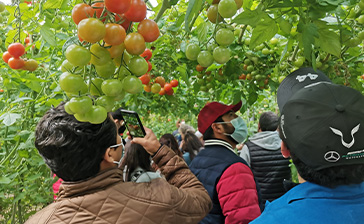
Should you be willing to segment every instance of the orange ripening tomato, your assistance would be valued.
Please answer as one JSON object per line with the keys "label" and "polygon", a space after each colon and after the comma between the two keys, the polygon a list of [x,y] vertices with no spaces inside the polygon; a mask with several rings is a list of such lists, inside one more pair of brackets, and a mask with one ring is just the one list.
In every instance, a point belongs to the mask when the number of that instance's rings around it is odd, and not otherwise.
{"label": "orange ripening tomato", "polygon": [[147,73],[143,75],[138,78],[142,81],[142,84],[147,85],[148,85],[151,79],[151,77],[149,73]]}
{"label": "orange ripening tomato", "polygon": [[23,55],[25,54],[25,47],[20,43],[13,43],[8,46],[8,51],[13,57],[18,58]]}
{"label": "orange ripening tomato", "polygon": [[[102,17],[106,17],[107,15],[106,11],[102,16],[102,13],[104,9],[104,3],[102,2],[97,2],[91,5],[91,6],[93,9],[93,14],[96,13],[96,17],[98,18]],[[106,19],[103,19],[103,23],[105,20]]]}
{"label": "orange ripening tomato", "polygon": [[161,87],[165,87],[164,86],[166,82],[165,83],[165,78],[161,76],[159,76],[155,78],[155,83],[159,83]]}
{"label": "orange ripening tomato", "polygon": [[2,57],[4,61],[4,62],[8,63],[9,59],[13,56],[8,52],[7,51],[3,53]]}
{"label": "orange ripening tomato", "polygon": [[30,71],[35,71],[38,67],[38,63],[37,61],[33,59],[28,59],[30,60],[25,61],[24,67],[22,69]]}
{"label": "orange ripening tomato", "polygon": [[108,23],[105,25],[106,31],[106,33],[104,39],[105,43],[109,45],[119,45],[123,43],[125,39],[126,35],[125,29],[120,25],[118,24],[112,23]]}
{"label": "orange ripening tomato", "polygon": [[134,22],[140,22],[145,19],[147,12],[147,8],[145,3],[144,0],[131,0],[131,4],[129,10],[124,14],[127,19]]}
{"label": "orange ripening tomato", "polygon": [[147,72],[151,71],[153,66],[152,65],[150,61],[147,61],[148,65],[148,71]]}
{"label": "orange ripening tomato", "polygon": [[159,92],[159,96],[160,94],[161,96],[166,94],[166,92],[164,88],[162,87]]}
{"label": "orange ripening tomato", "polygon": [[[106,49],[109,51],[111,58],[114,58],[121,57],[124,52],[125,48],[125,45],[123,44],[119,44],[121,45],[114,45],[109,48]],[[110,46],[108,45],[106,44],[106,46]]]}
{"label": "orange ripening tomato", "polygon": [[168,92],[172,90],[172,85],[170,83],[166,83],[164,86],[165,91]]}
{"label": "orange ripening tomato", "polygon": [[121,14],[127,12],[129,9],[131,5],[131,0],[105,0],[104,2],[105,6],[109,11],[117,14]]}
{"label": "orange ripening tomato", "polygon": [[20,69],[24,67],[25,63],[23,59],[21,58],[15,58],[13,57],[9,59],[8,64],[10,68],[15,69]]}
{"label": "orange ripening tomato", "polygon": [[140,33],[144,38],[146,42],[152,42],[156,40],[159,37],[160,33],[159,28],[156,22],[152,20],[148,19],[145,19],[139,23],[138,28],[138,33]]}
{"label": "orange ripening tomato", "polygon": [[146,47],[144,39],[141,34],[137,33],[129,33],[126,37],[124,42],[127,52],[133,55],[139,55],[144,52],[144,51]]}
{"label": "orange ripening tomato", "polygon": [[144,90],[147,92],[151,92],[151,84],[150,83],[144,86]]}
{"label": "orange ripening tomato", "polygon": [[80,4],[75,5],[73,9],[72,10],[72,18],[75,23],[75,24],[79,25],[77,24],[82,20],[93,16],[94,10],[91,6],[84,3],[80,3]]}

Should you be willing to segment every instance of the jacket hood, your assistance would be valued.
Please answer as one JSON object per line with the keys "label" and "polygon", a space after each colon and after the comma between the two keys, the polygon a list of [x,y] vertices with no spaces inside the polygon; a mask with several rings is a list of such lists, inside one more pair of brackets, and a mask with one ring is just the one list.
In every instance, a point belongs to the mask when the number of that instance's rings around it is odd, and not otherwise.
{"label": "jacket hood", "polygon": [[277,131],[266,131],[262,132],[259,132],[255,134],[251,137],[249,139],[251,142],[265,149],[270,150],[277,150],[281,148],[281,140]]}

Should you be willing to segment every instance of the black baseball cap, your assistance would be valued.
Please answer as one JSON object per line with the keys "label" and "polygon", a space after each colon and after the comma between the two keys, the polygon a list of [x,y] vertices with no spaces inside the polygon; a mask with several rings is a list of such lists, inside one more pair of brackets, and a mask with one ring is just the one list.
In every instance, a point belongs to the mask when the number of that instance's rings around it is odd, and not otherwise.
{"label": "black baseball cap", "polygon": [[348,87],[325,82],[309,85],[296,92],[286,103],[281,111],[280,126],[283,138],[290,150],[303,162],[308,166],[316,170],[337,166],[355,164],[364,164],[364,96],[358,91]]}
{"label": "black baseball cap", "polygon": [[305,86],[309,85],[313,83],[322,82],[330,82],[331,84],[331,81],[322,71],[318,70],[319,69],[315,70],[313,68],[309,67],[306,67],[296,70],[288,75],[281,83],[277,91],[277,100],[278,106],[280,111],[282,111],[284,105],[289,99],[293,94]]}

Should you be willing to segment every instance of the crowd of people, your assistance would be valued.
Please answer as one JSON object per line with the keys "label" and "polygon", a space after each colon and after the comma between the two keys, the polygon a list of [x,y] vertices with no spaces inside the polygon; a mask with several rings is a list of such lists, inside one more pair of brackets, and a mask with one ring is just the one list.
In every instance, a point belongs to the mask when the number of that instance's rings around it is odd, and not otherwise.
{"label": "crowd of people", "polygon": [[[65,112],[63,103],[47,112],[39,122],[35,135],[35,145],[47,165],[59,179],[54,189],[57,197],[54,202],[31,217],[26,223],[144,223],[148,224],[167,223],[193,223],[210,224],[229,223],[364,223],[364,123],[364,95],[349,87],[333,84],[325,74],[312,68],[302,68],[293,72],[282,81],[277,92],[279,114],[269,111],[262,113],[259,119],[257,132],[249,136],[245,120],[237,114],[242,105],[241,101],[236,104],[228,105],[217,102],[209,102],[199,111],[197,131],[183,120],[176,121],[177,131],[163,135],[158,139],[151,129],[145,127],[146,133],[145,138],[131,138],[124,135],[125,125],[117,109],[101,124],[91,124],[87,122],[80,122]],[[291,165],[297,168],[298,184],[291,180]]]}

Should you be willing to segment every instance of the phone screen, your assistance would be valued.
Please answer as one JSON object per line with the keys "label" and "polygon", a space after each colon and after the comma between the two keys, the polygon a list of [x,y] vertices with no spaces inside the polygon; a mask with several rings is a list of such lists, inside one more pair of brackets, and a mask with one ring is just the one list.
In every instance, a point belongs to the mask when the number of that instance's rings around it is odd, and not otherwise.
{"label": "phone screen", "polygon": [[121,111],[125,124],[132,138],[133,137],[144,137],[145,135],[145,131],[137,113],[133,111]]}

